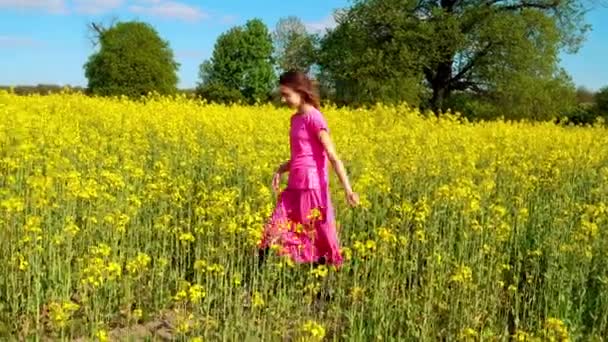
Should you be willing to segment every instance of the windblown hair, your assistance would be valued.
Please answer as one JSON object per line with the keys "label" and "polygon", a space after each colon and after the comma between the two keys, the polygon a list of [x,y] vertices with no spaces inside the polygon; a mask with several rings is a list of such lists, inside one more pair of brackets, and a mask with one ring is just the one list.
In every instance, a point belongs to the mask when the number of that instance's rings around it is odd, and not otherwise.
{"label": "windblown hair", "polygon": [[320,99],[319,95],[318,90],[315,83],[305,74],[299,71],[289,71],[282,74],[279,80],[279,84],[290,88],[299,94],[305,102],[313,106],[318,109],[320,108]]}

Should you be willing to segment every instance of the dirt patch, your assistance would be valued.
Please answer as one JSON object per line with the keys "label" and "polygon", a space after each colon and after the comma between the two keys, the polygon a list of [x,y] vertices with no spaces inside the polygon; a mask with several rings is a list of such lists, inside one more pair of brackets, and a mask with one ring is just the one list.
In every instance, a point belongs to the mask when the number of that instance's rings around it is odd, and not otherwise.
{"label": "dirt patch", "polygon": [[[171,322],[171,315],[167,315],[166,317],[160,318],[149,322],[130,325],[132,326],[115,328],[108,332],[108,341],[173,341],[175,336],[174,331],[174,326]],[[80,338],[73,340],[77,342],[85,342],[92,341],[92,339],[86,338]]]}

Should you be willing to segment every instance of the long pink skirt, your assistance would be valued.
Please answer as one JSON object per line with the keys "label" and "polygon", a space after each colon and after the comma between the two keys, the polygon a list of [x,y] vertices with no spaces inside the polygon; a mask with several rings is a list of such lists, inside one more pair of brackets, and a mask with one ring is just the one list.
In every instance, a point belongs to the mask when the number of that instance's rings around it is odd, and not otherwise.
{"label": "long pink skirt", "polygon": [[265,226],[263,237],[259,248],[276,247],[279,255],[288,255],[295,263],[310,263],[322,261],[329,265],[340,266],[343,260],[341,254],[335,223],[333,208],[328,194],[324,197],[321,189],[286,189],[279,196],[277,205],[269,221]]}

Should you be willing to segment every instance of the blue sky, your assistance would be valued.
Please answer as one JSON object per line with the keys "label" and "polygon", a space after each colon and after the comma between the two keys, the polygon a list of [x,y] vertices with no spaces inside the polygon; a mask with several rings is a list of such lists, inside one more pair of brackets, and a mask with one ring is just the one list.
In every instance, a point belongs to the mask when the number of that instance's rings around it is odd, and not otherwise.
{"label": "blue sky", "polygon": [[[112,19],[125,20],[135,19],[145,21],[153,25],[165,40],[169,41],[180,64],[180,87],[193,87],[198,79],[198,67],[202,61],[210,56],[217,36],[234,25],[239,25],[254,17],[262,18],[272,29],[279,18],[291,15],[298,15],[311,30],[321,30],[333,24],[332,13],[334,9],[348,6],[348,0],[308,0],[304,2],[287,0],[237,0],[207,1],[181,0],[0,0],[0,85],[35,84],[87,85],[82,67],[93,50],[86,27],[92,20],[110,23]],[[569,71],[577,85],[583,85],[594,90],[608,84],[608,63],[604,62],[608,52],[608,8],[598,8],[588,15],[587,20],[593,27],[582,49],[575,55],[564,55],[562,64]]]}

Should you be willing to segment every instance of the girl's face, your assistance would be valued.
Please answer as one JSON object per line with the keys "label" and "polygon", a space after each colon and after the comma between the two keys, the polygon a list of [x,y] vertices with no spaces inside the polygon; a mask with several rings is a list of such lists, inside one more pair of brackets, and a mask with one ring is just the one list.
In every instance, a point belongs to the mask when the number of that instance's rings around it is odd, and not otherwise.
{"label": "girl's face", "polygon": [[286,103],[290,108],[297,108],[301,105],[302,99],[302,98],[299,93],[295,92],[294,90],[289,87],[281,85],[280,88],[280,92],[282,101]]}

